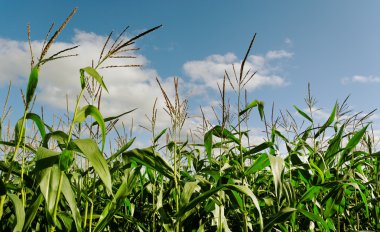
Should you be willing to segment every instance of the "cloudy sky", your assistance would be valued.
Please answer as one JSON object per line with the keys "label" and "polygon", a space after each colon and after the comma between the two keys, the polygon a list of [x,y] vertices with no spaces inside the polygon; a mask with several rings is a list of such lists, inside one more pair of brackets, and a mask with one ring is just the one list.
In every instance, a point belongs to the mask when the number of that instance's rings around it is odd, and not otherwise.
{"label": "cloudy sky", "polygon": [[[108,116],[137,108],[133,116],[136,125],[147,125],[145,114],[150,115],[154,100],[162,97],[155,78],[159,78],[170,95],[173,91],[172,79],[177,76],[180,81],[181,97],[189,97],[190,127],[199,121],[199,106],[202,105],[207,113],[211,112],[210,107],[218,103],[218,85],[223,79],[224,71],[233,74],[232,65],[238,66],[245,54],[253,34],[258,33],[246,66],[257,72],[251,82],[246,85],[250,100],[257,99],[264,101],[269,110],[274,102],[277,111],[288,109],[294,113],[293,105],[306,109],[305,99],[308,82],[320,110],[317,114],[322,118],[327,116],[336,101],[342,101],[350,94],[349,104],[353,112],[368,112],[379,107],[380,67],[380,30],[380,2],[373,0],[359,1],[347,0],[327,1],[303,1],[299,0],[279,1],[200,1],[92,1],[46,1],[0,2],[0,107],[4,102],[4,97],[10,80],[13,86],[10,103],[13,107],[12,118],[21,116],[22,103],[19,90],[25,88],[30,66],[30,55],[27,40],[26,25],[30,24],[34,50],[38,53],[44,38],[52,22],[59,26],[75,6],[79,9],[58,39],[51,52],[77,45],[81,46],[74,52],[80,55],[47,64],[42,68],[38,91],[37,103],[44,106],[46,111],[58,114],[65,111],[67,94],[73,109],[73,100],[79,92],[78,68],[91,65],[91,60],[97,59],[108,34],[112,31],[116,35],[129,25],[126,36],[130,37],[162,23],[163,27],[138,41],[136,45],[140,50],[131,54],[138,58],[129,62],[143,65],[143,68],[110,69],[100,71],[110,92],[103,97],[102,113]],[[127,123],[132,119],[129,115],[122,119]],[[158,108],[164,107],[163,101],[159,99]],[[379,122],[375,114],[374,120],[376,129]],[[164,118],[164,112],[160,110],[159,115]],[[161,126],[166,127],[163,120]]]}

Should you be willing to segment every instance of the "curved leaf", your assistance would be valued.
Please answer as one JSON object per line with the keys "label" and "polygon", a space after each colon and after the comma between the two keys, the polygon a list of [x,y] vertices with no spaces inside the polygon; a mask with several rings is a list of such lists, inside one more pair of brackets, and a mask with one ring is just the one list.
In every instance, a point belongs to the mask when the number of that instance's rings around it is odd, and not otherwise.
{"label": "curved leaf", "polygon": [[23,205],[20,199],[14,194],[8,193],[7,195],[11,200],[14,206],[15,210],[16,220],[17,222],[13,230],[13,232],[21,232],[23,228],[25,220],[25,213]]}
{"label": "curved leaf", "polygon": [[106,134],[106,130],[104,121],[103,117],[99,111],[95,106],[91,105],[87,105],[79,110],[74,120],[74,122],[82,122],[90,115],[97,121],[101,129],[102,133],[102,147],[101,151],[103,152],[105,144]]}
{"label": "curved leaf", "polygon": [[80,69],[80,72],[81,86],[83,90],[85,87],[85,83],[84,74],[85,72],[93,78],[108,92],[108,90],[105,85],[103,81],[103,79],[95,69],[91,67],[88,67]]}
{"label": "curved leaf", "polygon": [[110,172],[108,167],[107,162],[103,156],[96,143],[91,139],[79,139],[77,140],[73,140],[72,143],[76,145],[79,149],[82,154],[89,160],[96,172],[99,176],[103,182],[109,194],[112,194],[112,185]]}

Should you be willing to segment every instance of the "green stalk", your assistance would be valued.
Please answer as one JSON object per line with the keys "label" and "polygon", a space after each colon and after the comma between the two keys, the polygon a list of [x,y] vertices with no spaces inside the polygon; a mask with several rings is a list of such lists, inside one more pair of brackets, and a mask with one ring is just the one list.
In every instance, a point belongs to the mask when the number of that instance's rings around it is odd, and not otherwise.
{"label": "green stalk", "polygon": [[[61,190],[64,171],[61,171],[60,173],[60,177],[59,181],[58,190],[55,202],[53,213],[53,219],[54,225],[50,228],[50,232],[54,232],[55,231],[55,227],[56,217],[58,209],[58,205],[60,200]],[[72,134],[73,129],[75,124],[75,120],[77,113],[80,100],[84,93],[84,89],[82,89],[79,96],[78,96],[76,104],[73,118],[72,122],[70,126],[67,144],[67,147],[70,142]],[[26,114],[25,115],[26,117]],[[22,136],[22,133],[21,134]]]}
{"label": "green stalk", "polygon": [[55,224],[50,227],[50,232],[54,232],[55,231],[56,215],[57,217],[58,206],[60,198],[61,191],[63,178],[64,172],[65,171],[61,171],[60,174],[59,184],[58,186],[57,195],[54,207],[53,214],[53,223]]}

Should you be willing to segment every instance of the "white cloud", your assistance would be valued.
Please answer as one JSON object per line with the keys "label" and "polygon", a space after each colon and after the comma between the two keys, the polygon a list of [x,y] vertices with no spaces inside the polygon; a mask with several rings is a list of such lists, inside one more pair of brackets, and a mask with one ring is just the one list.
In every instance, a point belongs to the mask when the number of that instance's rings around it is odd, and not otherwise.
{"label": "white cloud", "polygon": [[266,57],[268,59],[274,59],[291,58],[293,55],[293,53],[290,53],[284,50],[273,50],[275,51],[271,51],[267,52]]}
{"label": "white cloud", "polygon": [[341,81],[342,84],[359,83],[365,84],[370,83],[380,83],[380,77],[374,76],[368,76],[356,75],[350,78],[343,78]]}
{"label": "white cloud", "polygon": [[[192,82],[196,83],[201,88],[207,87],[213,89],[218,89],[218,84],[222,83],[225,71],[229,74],[232,80],[235,80],[234,76],[233,65],[235,68],[236,72],[239,72],[241,60],[240,61],[234,53],[228,53],[224,55],[217,54],[209,56],[202,60],[195,60],[186,62],[183,66],[184,72],[190,77]],[[257,72],[250,82],[245,86],[249,91],[264,86],[273,86],[278,87],[285,86],[287,83],[286,79],[282,76],[276,74],[278,67],[272,64],[271,61],[275,60],[279,60],[287,58],[291,58],[293,54],[280,49],[279,51],[269,51],[265,56],[255,55],[249,56],[245,64],[244,73],[251,69],[251,73]]]}
{"label": "white cloud", "polygon": [[[104,44],[106,37],[77,30],[71,43],[57,42],[51,48],[50,54],[75,45],[81,45],[72,52],[77,53],[77,57],[70,57],[47,63],[41,68],[38,87],[37,101],[46,106],[51,106],[61,109],[66,109],[66,94],[69,98],[69,109],[73,110],[76,97],[80,91],[79,69],[91,65],[92,60],[97,61]],[[104,77],[104,81],[109,91],[109,94],[103,91],[102,98],[101,112],[105,116],[116,115],[134,108],[139,108],[133,114],[135,124],[147,124],[146,114],[150,116],[155,99],[158,98],[157,108],[162,109],[164,105],[162,95],[155,78],[159,76],[156,70],[148,68],[114,68],[110,69],[101,69],[97,71]],[[30,57],[29,46],[26,41],[19,41],[4,39],[0,39],[0,85],[5,84],[10,80],[15,84],[25,87],[27,82],[30,69]],[[135,64],[146,65],[149,61],[143,56],[133,53],[128,55],[138,56],[134,59],[130,59],[129,64]],[[170,78],[163,80],[160,78],[163,85],[169,96],[172,96],[174,87]],[[33,52],[38,55],[42,46],[42,41],[33,41]],[[110,59],[108,64],[117,65],[125,65],[127,60]],[[159,109],[159,118],[166,118],[166,113]],[[167,121],[158,119],[161,124]],[[126,116],[126,120],[130,121],[130,117]]]}

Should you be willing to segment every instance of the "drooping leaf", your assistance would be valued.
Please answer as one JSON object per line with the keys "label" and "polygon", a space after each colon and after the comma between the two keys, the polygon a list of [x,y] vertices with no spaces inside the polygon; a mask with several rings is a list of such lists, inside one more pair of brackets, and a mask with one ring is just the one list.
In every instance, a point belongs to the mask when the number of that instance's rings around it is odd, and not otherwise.
{"label": "drooping leaf", "polygon": [[112,194],[112,185],[110,172],[108,167],[107,162],[103,156],[96,143],[91,139],[76,139],[78,140],[73,140],[72,143],[76,145],[80,151],[89,161],[93,167],[95,171],[99,176],[101,179],[107,190],[108,194]]}
{"label": "drooping leaf", "polygon": [[17,195],[10,193],[7,194],[7,195],[13,203],[15,211],[16,219],[17,222],[13,230],[13,232],[21,232],[23,228],[25,221],[25,213],[23,205],[21,201],[17,196]]}
{"label": "drooping leaf", "polygon": [[239,116],[243,115],[245,113],[252,108],[257,107],[258,107],[259,112],[261,120],[262,120],[264,116],[264,112],[263,110],[264,104],[263,102],[258,100],[255,100],[253,101],[247,105],[245,109],[240,112],[239,111]]}
{"label": "drooping leaf", "polygon": [[43,146],[46,148],[48,148],[48,144],[51,138],[55,139],[58,143],[59,144],[65,144],[68,140],[68,136],[65,132],[61,131],[55,131],[47,134],[46,135],[43,141]]}
{"label": "drooping leaf", "polygon": [[85,72],[93,78],[108,92],[108,90],[105,85],[103,81],[103,79],[100,75],[94,68],[90,67],[88,67],[80,69],[80,73],[81,85],[82,89],[84,89],[86,84],[85,85],[85,81],[84,74]]}
{"label": "drooping leaf", "polygon": [[[206,153],[208,156],[210,162],[214,162],[213,158],[212,157],[212,148],[213,146],[212,141],[212,136],[216,136],[216,137],[228,139],[234,142],[239,145],[240,145],[240,141],[235,135],[225,128],[222,127],[218,125],[214,127],[207,132],[204,137],[204,144],[206,152]],[[243,151],[246,152],[244,148],[243,147]]]}
{"label": "drooping leaf", "polygon": [[285,165],[284,159],[281,158],[281,157],[269,155],[268,156],[270,163],[272,173],[275,187],[275,193],[277,198],[279,199],[281,198],[282,190],[282,178]]}
{"label": "drooping leaf", "polygon": [[162,174],[163,175],[171,179],[174,179],[174,171],[173,169],[159,154],[155,153],[151,146],[147,148],[143,149],[134,149],[123,153],[123,159],[126,160],[132,160],[138,163],[155,170]]}
{"label": "drooping leaf", "polygon": [[79,110],[74,120],[74,122],[82,122],[90,115],[97,121],[101,129],[102,133],[102,147],[101,151],[103,152],[105,144],[106,134],[106,130],[104,121],[103,117],[99,111],[95,106],[91,105],[87,105]]}

